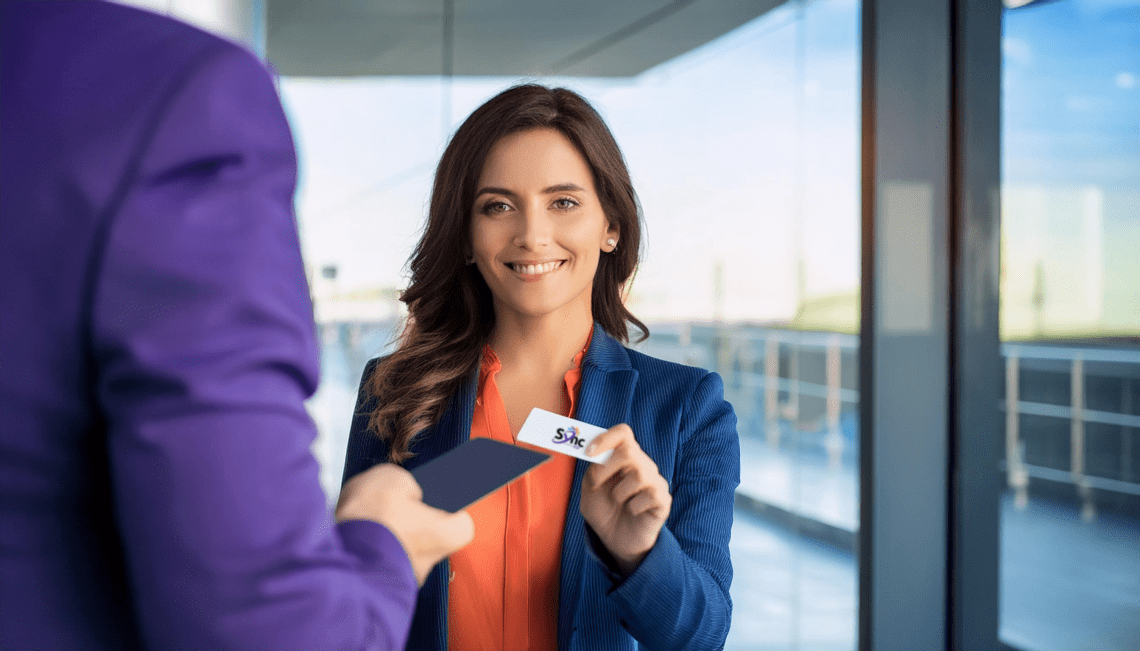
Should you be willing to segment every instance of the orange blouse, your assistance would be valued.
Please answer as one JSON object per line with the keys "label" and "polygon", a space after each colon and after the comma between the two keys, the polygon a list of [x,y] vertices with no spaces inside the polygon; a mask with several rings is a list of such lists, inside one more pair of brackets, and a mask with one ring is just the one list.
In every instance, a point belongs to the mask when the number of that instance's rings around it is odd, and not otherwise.
{"label": "orange blouse", "polygon": [[[514,650],[557,651],[558,592],[563,531],[576,459],[556,453],[551,460],[467,509],[475,521],[475,540],[451,557],[448,605],[448,648],[452,651]],[[515,444],[495,377],[502,364],[488,345],[484,351],[470,438],[484,437]],[[570,402],[569,413],[573,415],[584,349],[575,358],[564,379]]]}

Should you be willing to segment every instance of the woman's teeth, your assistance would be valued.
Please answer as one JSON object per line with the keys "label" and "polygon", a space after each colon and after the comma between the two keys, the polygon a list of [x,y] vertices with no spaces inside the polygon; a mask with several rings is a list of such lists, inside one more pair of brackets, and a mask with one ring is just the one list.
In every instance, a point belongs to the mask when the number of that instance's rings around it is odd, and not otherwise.
{"label": "woman's teeth", "polygon": [[537,265],[527,265],[511,264],[512,269],[518,273],[526,275],[537,275],[547,273],[559,267],[563,261],[554,261]]}

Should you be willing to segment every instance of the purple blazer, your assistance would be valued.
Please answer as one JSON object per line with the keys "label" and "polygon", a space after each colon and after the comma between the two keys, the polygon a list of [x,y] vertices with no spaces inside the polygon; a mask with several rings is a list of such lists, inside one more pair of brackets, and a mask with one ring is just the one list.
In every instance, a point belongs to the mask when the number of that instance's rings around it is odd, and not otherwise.
{"label": "purple blazer", "polygon": [[143,11],[101,2],[0,1],[0,649],[375,649],[387,651],[404,647],[417,589],[408,559],[389,529],[368,521],[333,524],[310,449],[315,432],[302,401],[313,392],[319,375],[312,312],[292,210],[296,165],[291,136],[270,76],[250,52],[189,26]]}

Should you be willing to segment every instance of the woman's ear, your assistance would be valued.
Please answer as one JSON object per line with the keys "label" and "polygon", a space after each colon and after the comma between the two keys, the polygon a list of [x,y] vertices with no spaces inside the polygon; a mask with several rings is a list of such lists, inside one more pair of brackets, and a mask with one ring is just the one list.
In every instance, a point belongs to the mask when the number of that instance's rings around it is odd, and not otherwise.
{"label": "woman's ear", "polygon": [[604,241],[601,249],[606,252],[612,252],[616,249],[620,239],[620,230],[616,224],[611,223],[608,228],[604,237]]}

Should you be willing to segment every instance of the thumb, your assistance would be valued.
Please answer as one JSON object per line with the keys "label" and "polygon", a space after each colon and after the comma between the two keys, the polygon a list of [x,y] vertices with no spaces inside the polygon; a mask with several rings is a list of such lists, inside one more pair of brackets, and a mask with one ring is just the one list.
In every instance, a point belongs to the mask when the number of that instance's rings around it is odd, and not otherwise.
{"label": "thumb", "polygon": [[452,527],[456,535],[456,539],[457,549],[467,545],[474,539],[474,522],[472,516],[465,510],[461,510],[449,516],[452,521]]}
{"label": "thumb", "polygon": [[406,495],[417,501],[422,501],[422,490],[412,474],[407,469],[389,462],[385,462],[374,466],[361,474],[369,482],[376,487],[393,494]]}

